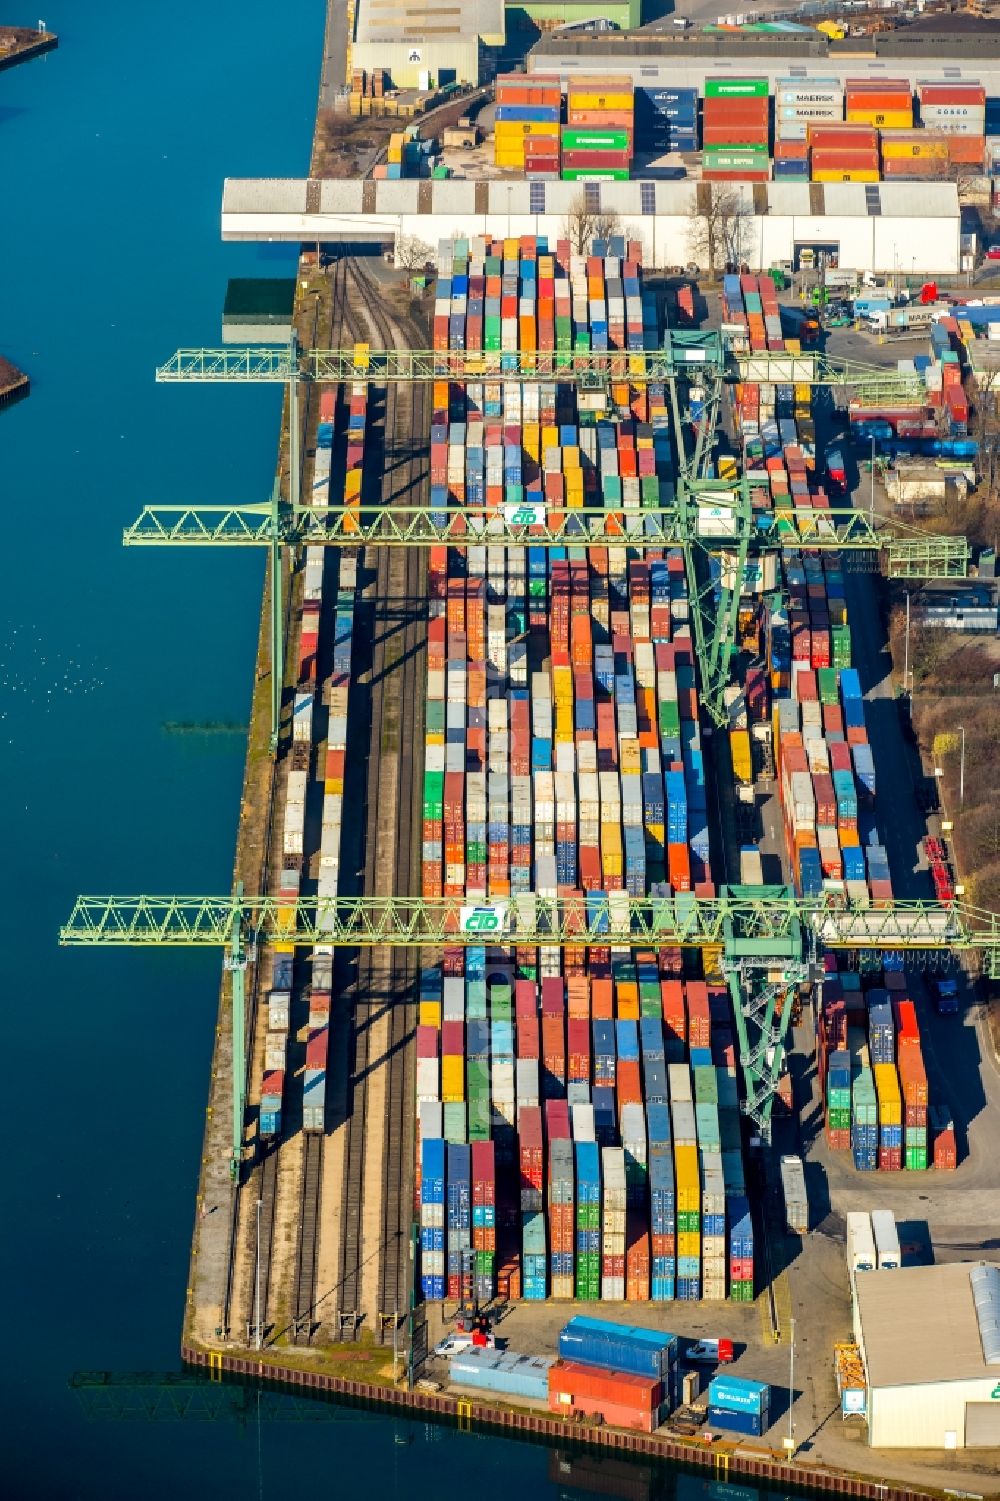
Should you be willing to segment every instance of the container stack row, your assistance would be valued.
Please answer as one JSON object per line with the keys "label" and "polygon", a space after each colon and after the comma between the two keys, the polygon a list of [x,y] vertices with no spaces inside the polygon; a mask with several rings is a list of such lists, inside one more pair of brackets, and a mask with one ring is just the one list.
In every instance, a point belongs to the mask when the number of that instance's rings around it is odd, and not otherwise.
{"label": "container stack row", "polygon": [[699,149],[699,100],[697,87],[662,86],[653,88],[637,87],[634,94],[636,150],[661,156],[670,152],[693,153]]}
{"label": "container stack row", "polygon": [[945,314],[931,323],[928,353],[899,364],[922,377],[926,393],[925,401],[902,406],[877,408],[852,402],[849,409],[852,436],[857,443],[881,455],[897,459],[909,456],[948,459],[972,458],[977,451],[977,442],[969,437],[970,405],[966,385],[970,370],[970,348],[975,348],[976,332],[969,318],[978,314],[990,316],[987,309],[958,309],[955,316]]}
{"label": "container stack row", "polygon": [[[328,699],[329,713],[325,747],[315,745],[314,709],[320,685],[318,674],[320,631],[326,581],[326,549],[306,547],[296,685],[292,708],[291,748],[282,827],[282,866],[279,878],[279,900],[294,901],[300,895],[306,861],[306,805],[313,773],[323,784],[317,896],[332,898],[338,896],[349,690],[357,564],[353,552],[340,555],[335,606],[333,660]],[[261,1082],[260,1137],[280,1136],[286,1081],[290,1033],[294,947],[274,944],[271,988],[268,995],[264,1071]],[[306,1131],[324,1131],[331,998],[333,986],[333,950],[322,943],[312,952],[303,1076],[302,1123]],[[367,414],[367,387],[357,384],[346,397],[346,452],[345,505],[359,507]],[[339,395],[333,387],[321,390],[310,503],[316,506],[330,506],[331,465]],[[314,748],[317,752],[315,774],[312,769]]]}
{"label": "container stack row", "polygon": [[767,78],[709,78],[705,82],[702,135],[702,178],[707,181],[734,181],[765,182],[770,179],[770,117],[769,82]]}
{"label": "container stack row", "polygon": [[[424,1296],[456,1296],[464,1278],[495,1279],[530,1299],[553,1296],[616,1301],[753,1295],[753,1241],[743,1176],[732,1028],[727,992],[682,971],[678,951],[487,949],[451,949],[421,976],[417,1082]],[[630,557],[621,550],[534,548],[432,549],[422,854],[424,894],[497,901],[526,891],[585,904],[616,892],[644,895],[654,886],[714,893],[686,580],[680,555]],[[634,512],[670,493],[673,472],[665,392],[614,386],[611,413],[590,412],[570,385],[532,381],[435,386],[431,452],[433,503],[534,504]],[[565,243],[477,241],[444,246],[434,330],[435,347],[557,348],[638,348],[656,332],[655,313],[643,296],[638,256],[622,239],[576,257]],[[476,1245],[474,1163],[471,1220],[452,1224],[452,1177],[464,1205],[464,1144],[494,1147],[493,1244]]]}
{"label": "container stack row", "polygon": [[820,1076],[824,1079],[827,1141],[834,1150],[851,1150],[858,1171],[923,1171],[930,1165],[950,1166],[949,1149],[953,1157],[954,1137],[952,1122],[937,1115],[937,1134],[952,1133],[938,1152],[932,1140],[927,1078],[916,1008],[908,993],[904,969],[885,967],[878,984],[864,985],[859,973],[837,970],[833,959],[828,958],[819,1025],[818,1052]]}

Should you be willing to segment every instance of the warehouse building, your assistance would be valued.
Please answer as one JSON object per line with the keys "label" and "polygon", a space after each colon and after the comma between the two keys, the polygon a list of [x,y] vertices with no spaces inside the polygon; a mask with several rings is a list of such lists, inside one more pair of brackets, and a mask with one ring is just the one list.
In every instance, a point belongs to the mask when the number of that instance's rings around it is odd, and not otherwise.
{"label": "warehouse building", "polygon": [[[223,193],[222,236],[226,240],[344,242],[392,245],[398,235],[414,237],[434,248],[442,238],[480,234],[499,236],[547,235],[553,241],[567,235],[567,219],[585,189],[589,211],[617,213],[624,234],[643,243],[643,265],[663,269],[692,262],[692,226],[699,212],[699,184],[691,180],[621,182],[580,185],[571,182],[479,181],[466,180],[334,181],[228,179]],[[833,254],[841,267],[862,272],[903,268],[912,274],[956,274],[960,268],[960,215],[957,189],[952,183],[774,183],[738,185],[746,208],[740,234],[743,259],[754,271],[797,260],[804,248]]]}
{"label": "warehouse building", "polygon": [[726,75],[768,77],[772,82],[784,77],[882,80],[889,75],[917,81],[936,78],[954,82],[981,81],[992,101],[1000,98],[1000,23],[976,22],[971,29],[955,30],[963,16],[948,15],[947,28],[918,32],[916,26],[870,38],[851,39],[850,46],[832,43],[822,34],[701,33],[670,36],[669,32],[551,35],[542,38],[527,57],[527,71],[562,75],[628,75],[640,87],[681,86],[704,88],[705,77]]}
{"label": "warehouse building", "polygon": [[351,50],[351,67],[369,72],[386,68],[396,89],[431,89],[450,83],[479,84],[482,78],[492,75],[491,51],[503,47],[505,31],[503,0],[393,0],[358,0]]}
{"label": "warehouse building", "polygon": [[604,0],[603,4],[597,5],[594,0],[507,0],[506,9],[507,29],[514,41],[517,33],[530,32],[536,34],[566,25],[581,24],[599,18],[612,24],[622,31],[635,30],[641,23],[642,0]]}
{"label": "warehouse building", "polygon": [[948,1265],[856,1273],[855,1339],[861,1351],[867,1374],[867,1414],[869,1443],[874,1447],[925,1449],[1000,1447],[1000,1267],[984,1263]]}

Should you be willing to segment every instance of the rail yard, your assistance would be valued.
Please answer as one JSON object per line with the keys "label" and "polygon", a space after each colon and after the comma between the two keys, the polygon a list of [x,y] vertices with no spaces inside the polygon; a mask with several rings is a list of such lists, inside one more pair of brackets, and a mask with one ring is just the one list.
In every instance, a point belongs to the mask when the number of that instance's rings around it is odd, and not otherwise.
{"label": "rail yard", "polygon": [[[864,1435],[894,1432],[875,1279],[981,1259],[995,1243],[1000,1078],[982,1003],[1000,970],[1000,919],[965,900],[943,809],[916,796],[927,775],[901,715],[887,643],[888,608],[925,584],[992,578],[987,550],[893,502],[890,479],[929,465],[975,485],[974,420],[995,327],[954,295],[902,350],[860,311],[841,337],[780,273],[736,263],[718,278],[662,269],[638,236],[613,224],[576,246],[568,234],[447,232],[416,284],[364,245],[332,238],[300,256],[294,339],[288,347],[178,352],[160,378],[269,380],[287,386],[282,462],[272,501],[262,505],[148,507],[125,539],[133,545],[246,545],[269,555],[234,896],[81,898],[62,934],[67,943],[216,944],[226,957],[183,1343],[190,1361],[393,1400],[452,1400],[466,1420],[574,1422],[595,1443],[635,1429],[649,1452],[838,1489],[845,1474],[876,1474]],[[989,1352],[969,1335],[967,1437],[923,1455],[913,1437],[883,1437],[877,1473],[907,1494],[990,1472]],[[984,1308],[999,1292],[988,1280],[947,1294]],[[696,1381],[697,1341],[707,1342],[711,1384]]]}

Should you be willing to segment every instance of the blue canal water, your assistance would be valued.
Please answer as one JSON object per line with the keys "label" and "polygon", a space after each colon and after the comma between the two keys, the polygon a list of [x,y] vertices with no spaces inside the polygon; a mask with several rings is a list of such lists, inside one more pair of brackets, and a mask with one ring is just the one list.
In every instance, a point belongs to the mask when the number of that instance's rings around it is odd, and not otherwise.
{"label": "blue canal water", "polygon": [[[219,242],[219,207],[223,175],[292,175],[307,169],[323,23],[323,0],[176,0],[135,6],[120,0],[75,0],[44,12],[62,43],[45,59],[0,75],[0,161],[3,165],[1,348],[32,375],[31,398],[0,414],[5,540],[0,641],[4,933],[2,1229],[4,1494],[15,1499],[278,1495],[329,1487],[377,1497],[405,1491],[417,1501],[474,1487],[482,1498],[572,1494],[574,1480],[546,1450],[352,1412],[313,1427],[259,1418],[253,1399],[242,1423],[90,1422],[68,1381],[76,1370],[176,1371],[218,980],[218,956],[58,949],[55,935],[78,892],[224,892],[230,883],[243,757],[240,738],[182,738],[163,732],[164,721],[246,720],[251,687],[263,562],[253,556],[121,549],[120,532],[146,501],[264,499],[273,473],[280,397],[270,390],[156,386],[153,367],[179,346],[217,343],[227,277],[289,272],[288,252]],[[676,1478],[676,1488],[693,1497],[714,1489],[698,1479]],[[631,1495],[650,1495],[649,1471],[639,1471]],[[675,1477],[662,1475],[654,1492],[673,1496]]]}

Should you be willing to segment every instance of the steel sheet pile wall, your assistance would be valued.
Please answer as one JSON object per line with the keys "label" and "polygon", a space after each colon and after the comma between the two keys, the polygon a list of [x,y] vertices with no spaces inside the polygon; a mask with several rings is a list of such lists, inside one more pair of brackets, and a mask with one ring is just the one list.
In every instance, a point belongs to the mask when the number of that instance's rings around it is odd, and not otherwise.
{"label": "steel sheet pile wall", "polygon": [[[282,832],[282,867],[279,879],[279,899],[294,900],[300,895],[306,863],[306,809],[315,740],[314,710],[318,688],[318,659],[326,554],[323,547],[306,547],[296,692],[293,699],[291,744]],[[321,898],[338,895],[348,705],[357,563],[353,552],[340,555],[326,753],[314,772],[324,781],[317,893]],[[281,1135],[293,984],[294,946],[277,943],[273,946],[259,1124],[260,1137]],[[302,1121],[306,1131],[324,1130],[331,994],[333,985],[333,949],[317,944],[312,954],[303,1076]],[[344,504],[356,508],[360,503],[367,409],[367,386],[356,385],[348,396],[346,468]],[[331,466],[338,392],[329,387],[321,392],[310,505],[330,505]]]}
{"label": "steel sheet pile wall", "polygon": [[903,968],[886,966],[880,975],[862,977],[854,971],[838,971],[834,957],[827,956],[821,1013],[818,1017],[818,1067],[825,1084],[827,1140],[835,1150],[852,1150],[855,1167],[862,1171],[922,1171],[930,1165],[954,1166],[954,1130],[944,1111],[935,1113],[936,1135],[942,1138],[940,1150],[929,1155],[929,1105],[927,1077],[915,1004],[907,993],[907,979]]}
{"label": "steel sheet pile wall", "polygon": [[[474,1276],[481,1298],[492,1294],[636,1301],[753,1295],[753,1241],[744,1178],[728,992],[682,971],[680,951],[468,948],[445,950],[442,964],[422,972],[417,1050],[423,1291],[426,1298],[455,1297]],[[639,896],[662,882],[679,891],[713,892],[705,787],[685,576],[679,555],[630,557],[620,550],[471,547],[431,552],[422,891],[488,901],[527,891],[578,900],[624,889]],[[435,386],[431,454],[433,504],[596,506],[633,514],[671,494],[673,466],[664,389],[613,388],[614,414],[597,415],[569,384],[531,382]],[[517,349],[639,348],[657,333],[655,309],[643,298],[637,247],[614,240],[586,258],[528,240],[443,246],[434,325],[435,347]]]}

